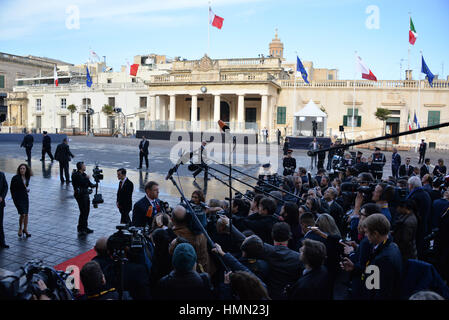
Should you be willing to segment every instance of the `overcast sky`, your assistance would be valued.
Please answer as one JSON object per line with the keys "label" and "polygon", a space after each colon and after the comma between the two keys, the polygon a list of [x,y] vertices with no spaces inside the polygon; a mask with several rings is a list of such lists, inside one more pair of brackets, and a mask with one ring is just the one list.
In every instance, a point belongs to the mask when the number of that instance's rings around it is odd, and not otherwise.
{"label": "overcast sky", "polygon": [[[421,66],[420,49],[433,74],[442,74],[444,68],[444,78],[449,74],[449,0],[396,0],[392,1],[338,0],[214,0],[211,5],[215,13],[224,18],[223,29],[210,28],[210,57],[215,58],[227,58],[256,57],[261,53],[268,55],[268,44],[274,36],[275,27],[279,29],[279,36],[284,44],[284,57],[291,61],[295,60],[296,51],[302,60],[313,62],[315,67],[339,69],[339,79],[352,79],[354,75],[354,54],[355,50],[378,79],[399,79],[401,58],[403,74],[408,64],[409,11],[419,37],[412,49],[410,63],[416,79]],[[200,59],[208,51],[208,0],[143,0],[133,1],[111,0],[38,0],[0,0],[0,51],[13,54],[44,56],[78,64],[86,62],[91,48],[101,57],[106,56],[107,63],[117,70],[135,55],[153,53],[164,54],[171,58],[178,56],[189,59]]]}

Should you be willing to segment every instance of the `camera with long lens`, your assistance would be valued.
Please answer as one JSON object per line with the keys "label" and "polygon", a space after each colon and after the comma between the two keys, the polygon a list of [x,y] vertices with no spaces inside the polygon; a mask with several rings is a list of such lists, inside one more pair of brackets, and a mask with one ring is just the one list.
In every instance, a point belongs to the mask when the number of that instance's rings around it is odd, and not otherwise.
{"label": "camera with long lens", "polygon": [[[45,266],[42,260],[36,260],[38,259],[29,261],[16,272],[6,272],[0,276],[0,299],[17,300],[32,300],[33,296],[38,297],[43,293],[48,296],[51,300],[74,300],[72,293],[66,286],[65,281],[68,277],[70,275],[62,271],[57,271],[51,267]],[[38,284],[39,279],[45,283],[47,289],[42,292]]]}

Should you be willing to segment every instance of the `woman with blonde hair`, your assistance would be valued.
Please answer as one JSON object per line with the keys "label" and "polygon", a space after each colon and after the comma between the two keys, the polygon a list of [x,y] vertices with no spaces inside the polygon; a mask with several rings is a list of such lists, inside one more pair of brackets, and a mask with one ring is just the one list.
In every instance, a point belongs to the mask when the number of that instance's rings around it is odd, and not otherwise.
{"label": "woman with blonde hair", "polygon": [[326,213],[322,214],[321,213],[316,221],[316,224],[320,230],[328,235],[337,236],[341,238],[341,234],[335,222],[334,218],[330,215]]}

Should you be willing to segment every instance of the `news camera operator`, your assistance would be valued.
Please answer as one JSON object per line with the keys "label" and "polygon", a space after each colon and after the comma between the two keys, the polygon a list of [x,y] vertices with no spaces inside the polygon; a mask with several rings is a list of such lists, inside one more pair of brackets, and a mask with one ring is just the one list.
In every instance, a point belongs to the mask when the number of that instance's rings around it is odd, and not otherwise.
{"label": "news camera operator", "polygon": [[90,199],[89,195],[93,191],[89,188],[97,187],[99,183],[95,184],[91,183],[89,179],[89,176],[85,174],[86,168],[84,162],[79,162],[76,164],[77,170],[73,172],[71,178],[74,191],[74,196],[78,204],[80,212],[78,224],[77,228],[78,234],[83,235],[92,233],[94,230],[88,228],[88,218],[90,210]]}

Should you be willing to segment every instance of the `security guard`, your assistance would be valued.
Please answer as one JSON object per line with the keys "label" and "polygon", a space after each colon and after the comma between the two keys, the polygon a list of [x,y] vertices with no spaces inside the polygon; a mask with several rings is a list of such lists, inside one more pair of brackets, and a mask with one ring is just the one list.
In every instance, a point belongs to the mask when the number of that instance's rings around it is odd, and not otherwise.
{"label": "security guard", "polygon": [[92,191],[88,189],[90,188],[98,186],[90,182],[89,177],[85,174],[86,168],[84,162],[79,162],[76,164],[77,170],[72,173],[72,178],[71,178],[74,191],[74,196],[77,202],[79,207],[80,213],[77,230],[80,235],[84,235],[93,232],[93,230],[88,228],[88,219],[90,208],[90,200],[89,195]]}
{"label": "security guard", "polygon": [[374,152],[372,156],[372,162],[371,167],[372,173],[375,179],[378,180],[382,179],[383,172],[383,168],[386,162],[386,158],[384,154],[380,152],[380,148],[376,147]]}
{"label": "security guard", "polygon": [[283,174],[284,176],[291,175],[293,174],[296,168],[296,159],[292,157],[292,154],[293,150],[289,149],[287,151],[287,155],[283,160],[283,165],[284,169]]}

